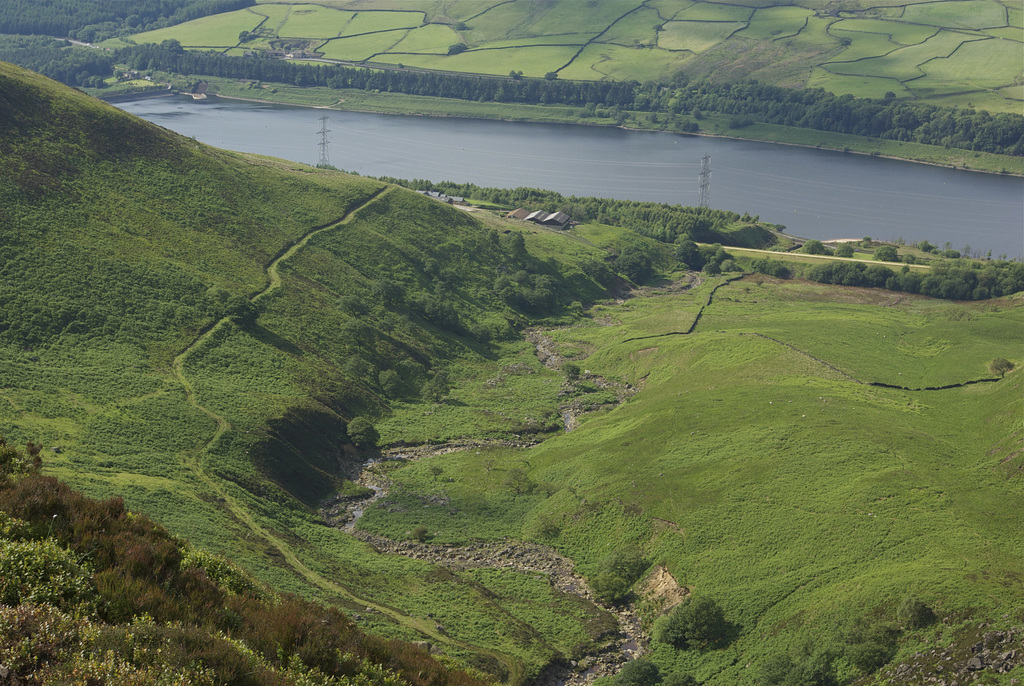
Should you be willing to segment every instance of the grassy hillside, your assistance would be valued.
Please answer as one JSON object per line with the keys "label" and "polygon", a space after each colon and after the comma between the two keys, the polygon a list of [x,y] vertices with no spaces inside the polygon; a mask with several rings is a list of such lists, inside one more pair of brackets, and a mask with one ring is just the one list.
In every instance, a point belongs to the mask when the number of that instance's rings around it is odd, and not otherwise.
{"label": "grassy hillside", "polygon": [[[578,429],[529,450],[473,450],[422,460],[393,473],[397,493],[367,513],[360,526],[394,536],[418,523],[439,540],[462,542],[479,535],[518,535],[549,543],[574,559],[595,580],[609,551],[625,543],[639,547],[646,567],[662,565],[696,597],[717,600],[733,630],[719,649],[679,651],[656,639],[652,657],[665,673],[686,672],[709,684],[781,683],[760,675],[782,659],[802,665],[829,655],[830,673],[840,684],[875,669],[857,661],[857,623],[896,630],[875,648],[886,659],[908,657],[924,647],[963,643],[984,623],[1004,626],[1024,621],[1019,542],[1022,397],[1020,371],[991,384],[956,385],[991,376],[985,366],[995,355],[1019,358],[1024,322],[1019,298],[980,305],[945,303],[922,298],[749,277],[714,290],[714,281],[683,295],[664,294],[595,308],[591,324],[547,331],[557,349],[585,372],[580,388],[598,378],[617,379],[643,388],[624,405],[583,419]],[[942,619],[925,630],[900,629],[897,610],[907,597],[919,598]],[[417,493],[445,499],[458,516],[438,516]],[[513,492],[508,477],[514,465],[532,484],[523,495]],[[683,333],[709,298],[693,334]],[[932,661],[922,674],[938,674]],[[945,390],[913,390],[951,385]]]}
{"label": "grassy hillside", "polygon": [[[986,368],[997,357],[1021,365],[1022,308],[1019,296],[966,303],[752,276],[682,273],[673,247],[621,228],[590,224],[565,233],[455,208],[380,181],[207,148],[14,67],[0,64],[0,294],[0,431],[13,444],[45,444],[44,470],[93,496],[116,496],[198,546],[223,554],[261,581],[335,605],[362,629],[391,638],[426,641],[455,661],[512,684],[524,683],[554,664],[556,680],[600,656],[620,656],[617,618],[590,600],[565,558],[608,600],[638,599],[637,612],[655,636],[650,653],[664,673],[691,673],[708,683],[799,683],[802,672],[821,671],[823,683],[849,683],[933,647],[969,648],[984,625],[1001,629],[1024,622],[1018,541],[1022,414],[1019,370],[998,378]],[[686,593],[714,600],[725,614],[716,640],[703,650],[678,651],[665,641],[660,611]],[[324,522],[323,499],[367,495],[371,486],[388,490],[351,532]],[[670,573],[682,588],[645,596],[645,571]],[[377,455],[377,435],[392,456],[354,484],[362,462]],[[909,598],[935,611],[936,624],[898,612]],[[476,541],[495,543],[487,554],[444,546]],[[935,676],[934,660],[907,676]]]}
{"label": "grassy hillside", "polygon": [[1020,3],[995,0],[956,0],[919,4],[844,2],[840,8],[815,0],[786,4],[771,2],[720,3],[685,0],[579,2],[575,0],[552,2],[378,2],[334,0],[315,3],[270,2],[133,36],[135,43],[177,40],[187,47],[240,54],[246,50],[312,50],[328,59],[504,76],[512,70],[534,78],[556,73],[561,79],[667,81],[680,71],[692,79],[708,76],[728,82],[754,78],[762,82],[794,87],[820,87],[836,93],[880,99],[890,92],[899,97],[952,106],[972,106],[995,112],[1020,112],[1021,45],[1024,35]]}
{"label": "grassy hillside", "polygon": [[30,443],[24,452],[0,439],[0,646],[5,680],[14,683],[79,684],[83,683],[182,684],[319,684],[323,686],[354,683],[476,686],[487,681],[444,667],[419,647],[364,635],[341,612],[268,589],[227,561],[190,546],[148,518],[127,510],[120,497],[91,501],[54,478],[40,475],[42,446]]}
{"label": "grassy hillside", "polygon": [[[0,430],[13,441],[34,440],[54,449],[46,468],[92,495],[118,494],[177,533],[226,555],[280,589],[307,593],[361,612],[363,625],[390,636],[431,641],[460,659],[517,682],[559,654],[553,643],[566,626],[582,627],[589,620],[572,597],[550,597],[542,613],[547,630],[524,629],[496,640],[487,631],[442,629],[424,616],[442,600],[452,611],[489,627],[506,622],[515,608],[490,598],[486,584],[445,573],[424,562],[389,558],[322,522],[316,508],[322,498],[346,489],[364,454],[352,444],[345,428],[356,416],[376,422],[393,402],[415,398],[453,362],[499,356],[514,326],[602,294],[603,288],[570,262],[532,257],[518,233],[499,234],[462,212],[409,191],[338,173],[217,151],[138,120],[23,70],[4,65],[0,72],[3,126],[0,219],[3,309],[0,327]],[[501,273],[515,277],[498,292],[493,286]],[[605,632],[580,628],[584,644]]]}

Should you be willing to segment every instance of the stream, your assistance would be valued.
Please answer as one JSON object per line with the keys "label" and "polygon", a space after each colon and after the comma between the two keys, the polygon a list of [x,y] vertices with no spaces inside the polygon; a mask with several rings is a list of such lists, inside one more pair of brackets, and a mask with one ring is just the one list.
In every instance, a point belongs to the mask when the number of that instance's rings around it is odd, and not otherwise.
{"label": "stream", "polygon": [[[454,571],[481,568],[503,568],[525,573],[541,573],[548,577],[552,586],[560,591],[581,597],[612,614],[618,622],[618,633],[600,648],[578,660],[552,662],[533,682],[531,686],[586,686],[598,678],[616,674],[623,664],[645,653],[648,640],[632,602],[621,608],[608,607],[598,600],[584,578],[575,572],[572,561],[547,546],[509,539],[476,543],[464,546],[418,542],[409,540],[399,541],[356,529],[357,523],[367,509],[388,494],[391,484],[382,467],[390,462],[417,460],[474,448],[495,446],[529,448],[534,442],[509,441],[461,440],[442,444],[390,447],[361,465],[358,475],[351,475],[352,480],[369,491],[365,495],[333,497],[321,504],[321,514],[328,525],[341,529],[368,544],[381,554],[395,554],[429,562]],[[627,383],[609,380],[582,370],[578,378],[565,380],[560,395],[570,399],[558,406],[566,432],[576,428],[580,416],[586,413],[617,406],[634,394],[638,389]],[[557,342],[539,328],[526,331],[525,338],[534,345],[539,360],[549,369],[560,370],[566,363],[586,356],[573,357],[560,355]],[[589,406],[572,398],[581,382],[615,393],[616,402]],[[692,282],[683,287],[692,288]]]}
{"label": "stream", "polygon": [[379,468],[387,462],[413,460],[468,449],[467,443],[477,446],[496,443],[459,441],[455,443],[409,448],[393,448],[364,463],[356,482],[373,492],[365,497],[337,497],[324,502],[320,510],[326,522],[367,543],[378,553],[399,555],[432,563],[453,571],[481,568],[511,569],[521,573],[546,574],[553,588],[585,599],[612,614],[620,625],[617,634],[597,651],[578,660],[551,663],[533,682],[533,686],[586,686],[598,678],[615,674],[626,662],[644,653],[647,640],[632,602],[620,610],[604,605],[596,597],[584,578],[575,572],[572,562],[547,546],[509,539],[481,542],[463,546],[395,540],[356,529],[355,525],[368,507],[388,494],[390,481]]}

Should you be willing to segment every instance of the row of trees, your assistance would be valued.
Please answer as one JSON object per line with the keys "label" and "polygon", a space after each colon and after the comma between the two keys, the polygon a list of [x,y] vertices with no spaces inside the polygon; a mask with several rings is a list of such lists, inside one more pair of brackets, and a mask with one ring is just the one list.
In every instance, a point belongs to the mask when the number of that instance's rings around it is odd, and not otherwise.
{"label": "row of trees", "polygon": [[[82,57],[57,58],[30,50],[6,53],[9,60],[72,85],[83,85],[89,76],[108,75],[114,62],[139,70],[157,70],[186,75],[222,77],[331,88],[391,92],[479,101],[580,106],[582,115],[609,113],[621,122],[627,111],[651,113],[652,122],[661,116],[671,119],[683,114],[698,119],[711,112],[729,115],[737,127],[760,122],[1019,156],[1024,154],[1024,116],[927,105],[888,98],[881,100],[856,99],[849,95],[837,96],[822,89],[790,89],[748,81],[740,83],[718,83],[707,80],[690,83],[680,74],[672,83],[623,81],[568,81],[557,79],[494,78],[460,74],[404,70],[380,70],[332,65],[297,64],[275,59],[234,57],[212,52],[184,51],[176,40],[159,44],[144,44],[97,56],[103,67]],[[249,4],[248,0],[207,0],[179,3],[173,13],[152,20],[153,26]],[[119,31],[122,25],[113,20],[101,29],[87,27],[77,31],[78,38],[90,40]],[[47,65],[53,62],[90,62],[76,71],[62,71]],[[35,32],[62,35],[75,32],[39,26]],[[6,33],[26,33],[27,29],[8,24]],[[38,6],[19,0],[17,8]],[[150,21],[140,13],[133,21]]]}
{"label": "row of trees", "polygon": [[[848,262],[834,261],[811,267],[805,274],[809,279],[830,284],[879,288],[952,300],[980,300],[1010,295],[1024,290],[1024,263],[1006,261],[970,262],[963,266],[941,263],[934,265],[929,273],[914,271],[905,266],[899,273],[883,265],[867,265],[862,262]],[[762,273],[770,273],[771,267],[777,262],[766,260],[753,265],[754,269]]]}

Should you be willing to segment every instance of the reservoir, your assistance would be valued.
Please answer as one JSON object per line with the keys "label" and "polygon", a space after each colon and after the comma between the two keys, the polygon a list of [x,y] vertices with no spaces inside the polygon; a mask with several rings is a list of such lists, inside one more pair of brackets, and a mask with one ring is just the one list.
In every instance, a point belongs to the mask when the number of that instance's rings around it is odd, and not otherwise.
{"label": "reservoir", "polygon": [[874,237],[881,240],[930,241],[936,245],[1013,258],[1024,257],[1024,179],[979,173],[803,147],[603,127],[385,115],[285,106],[212,98],[196,102],[186,95],[117,103],[122,110],[216,147],[272,156],[308,164],[319,162],[320,116],[328,115],[329,162],[335,167],[364,175],[474,183],[480,186],[544,188],[571,195],[698,205],[701,157],[711,155],[710,206],[758,216],[764,221],[784,225],[790,234],[821,239]]}

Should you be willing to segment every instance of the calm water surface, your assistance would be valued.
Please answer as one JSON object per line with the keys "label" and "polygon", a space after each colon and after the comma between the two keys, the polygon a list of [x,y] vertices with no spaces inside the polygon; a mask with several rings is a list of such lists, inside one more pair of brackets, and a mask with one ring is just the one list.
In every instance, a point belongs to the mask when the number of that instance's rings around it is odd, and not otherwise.
{"label": "calm water surface", "polygon": [[821,239],[870,236],[882,239],[928,240],[936,244],[1020,257],[1024,254],[1024,180],[799,147],[662,133],[625,131],[613,128],[383,115],[322,110],[215,99],[195,101],[185,95],[120,103],[121,108],[144,119],[218,147],[273,156],[309,164],[319,161],[319,116],[329,115],[330,162],[333,166],[365,175],[472,182],[481,186],[546,188],[568,195],[607,197],[697,205],[701,156],[711,154],[710,206],[760,216],[762,220],[785,225],[792,234]]}

